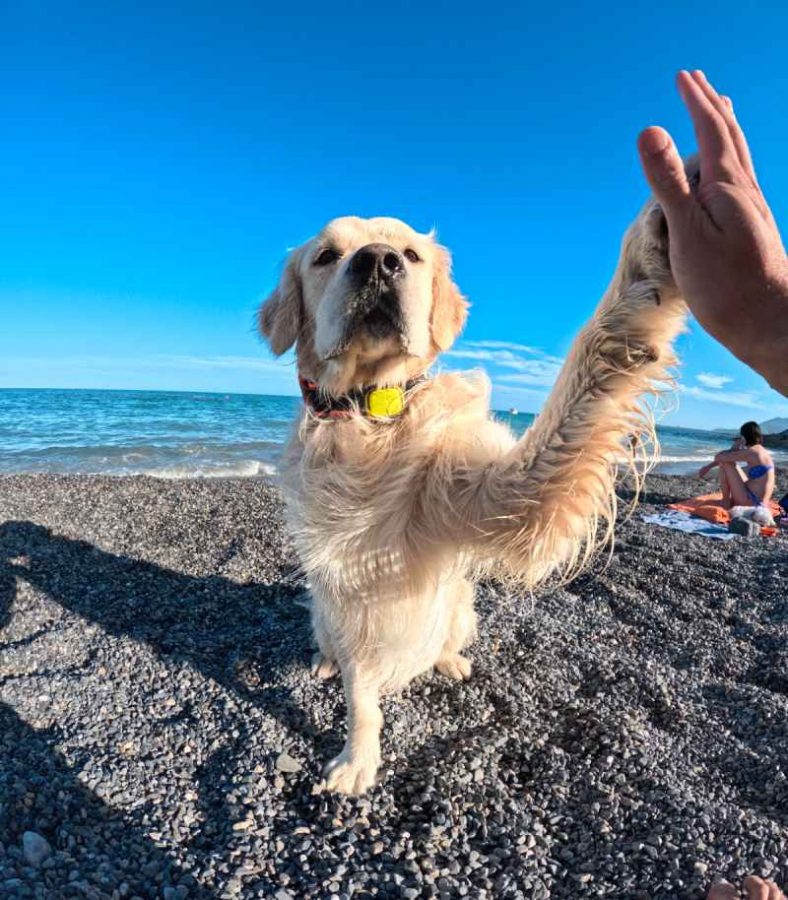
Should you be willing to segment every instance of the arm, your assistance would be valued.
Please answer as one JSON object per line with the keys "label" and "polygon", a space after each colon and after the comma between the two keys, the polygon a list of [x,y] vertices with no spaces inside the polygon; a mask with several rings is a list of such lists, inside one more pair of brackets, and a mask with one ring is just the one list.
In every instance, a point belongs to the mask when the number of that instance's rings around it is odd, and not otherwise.
{"label": "arm", "polygon": [[701,326],[739,358],[766,378],[773,388],[788,396],[788,368],[785,364],[785,336],[788,332],[788,263],[778,228],[757,180],[745,136],[737,121],[730,100],[719,95],[700,71],[679,73],[678,88],[694,123],[700,158],[700,176],[695,186],[688,180],[672,138],[663,128],[650,127],[640,135],[639,146],[643,167],[652,189],[664,209],[670,233],[670,260],[676,283]]}
{"label": "arm", "polygon": [[739,462],[744,462],[749,464],[750,458],[750,452],[745,450],[730,450],[728,451],[722,451],[716,454],[714,458],[714,465],[719,465],[720,463]]}
{"label": "arm", "polygon": [[424,539],[431,534],[464,546],[482,565],[497,569],[531,587],[559,568],[570,572],[580,567],[602,541],[611,536],[616,510],[615,483],[618,459],[625,454],[630,435],[653,437],[653,420],[641,397],[654,393],[670,381],[669,369],[675,361],[670,345],[683,324],[685,309],[670,275],[664,220],[657,206],[650,201],[625,236],[616,273],[593,318],[576,339],[548,401],[533,426],[510,452],[485,466],[439,467],[428,479],[423,496]]}
{"label": "arm", "polygon": [[712,461],[701,468],[698,473],[698,477],[703,478],[707,476],[713,469],[722,463],[746,462],[749,466],[749,455],[748,451],[732,449],[728,451],[722,451],[716,454]]}

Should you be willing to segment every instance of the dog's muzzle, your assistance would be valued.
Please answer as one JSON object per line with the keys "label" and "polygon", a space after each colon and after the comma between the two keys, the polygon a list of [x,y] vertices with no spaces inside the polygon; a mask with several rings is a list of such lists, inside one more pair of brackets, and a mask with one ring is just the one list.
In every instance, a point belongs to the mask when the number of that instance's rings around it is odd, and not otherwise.
{"label": "dog's muzzle", "polygon": [[345,340],[349,339],[363,329],[375,340],[402,334],[404,328],[400,300],[400,285],[406,273],[404,258],[395,248],[383,243],[373,243],[360,248],[351,259],[347,270],[350,286],[346,315]]}

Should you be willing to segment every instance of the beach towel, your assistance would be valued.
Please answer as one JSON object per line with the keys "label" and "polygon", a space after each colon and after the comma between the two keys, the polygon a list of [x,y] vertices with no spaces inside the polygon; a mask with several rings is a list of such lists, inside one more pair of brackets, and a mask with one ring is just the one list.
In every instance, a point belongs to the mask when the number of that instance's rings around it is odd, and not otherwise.
{"label": "beach towel", "polygon": [[[722,506],[722,494],[718,492],[714,494],[703,495],[668,505],[670,509],[686,512],[716,524],[727,526],[731,520],[730,511]],[[769,508],[775,518],[779,516],[779,508],[776,502],[770,501]]]}
{"label": "beach towel", "polygon": [[702,519],[693,518],[690,513],[682,510],[669,509],[656,514],[642,515],[642,521],[671,529],[719,540],[729,540],[734,539],[735,535],[728,532],[727,526],[711,523]]}

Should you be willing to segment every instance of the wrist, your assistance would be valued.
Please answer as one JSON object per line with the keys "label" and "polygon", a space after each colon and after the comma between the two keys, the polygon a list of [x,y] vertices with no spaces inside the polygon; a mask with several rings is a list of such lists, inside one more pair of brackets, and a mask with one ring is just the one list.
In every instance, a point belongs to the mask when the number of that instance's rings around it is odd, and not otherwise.
{"label": "wrist", "polygon": [[784,257],[781,271],[770,288],[767,303],[773,312],[773,322],[764,338],[764,375],[771,387],[788,397],[788,363],[786,356],[786,342],[788,338],[788,257]]}
{"label": "wrist", "polygon": [[786,336],[788,336],[788,258],[784,257],[779,271],[772,276],[760,296],[751,298],[760,310],[760,315],[755,319],[748,319],[752,323],[758,322],[757,332],[742,340],[742,333],[739,334],[739,345],[743,352],[735,354],[746,364],[761,374],[774,389],[788,397],[788,365],[786,361]]}

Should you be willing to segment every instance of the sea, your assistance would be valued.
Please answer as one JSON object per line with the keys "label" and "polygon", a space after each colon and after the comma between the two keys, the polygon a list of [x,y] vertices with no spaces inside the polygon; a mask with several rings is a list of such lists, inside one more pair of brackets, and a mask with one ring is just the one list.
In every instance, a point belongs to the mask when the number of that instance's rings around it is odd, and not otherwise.
{"label": "sea", "polygon": [[[171,479],[197,477],[205,478],[275,476],[281,451],[300,406],[300,398],[248,394],[96,390],[0,389],[0,474],[19,473],[103,474],[117,476],[146,475]],[[693,472],[716,452],[729,446],[733,432],[663,427],[658,429],[661,451],[655,470],[670,474]],[[519,435],[532,423],[534,415],[512,411],[494,413]],[[788,463],[788,454],[774,454],[778,462]]]}

